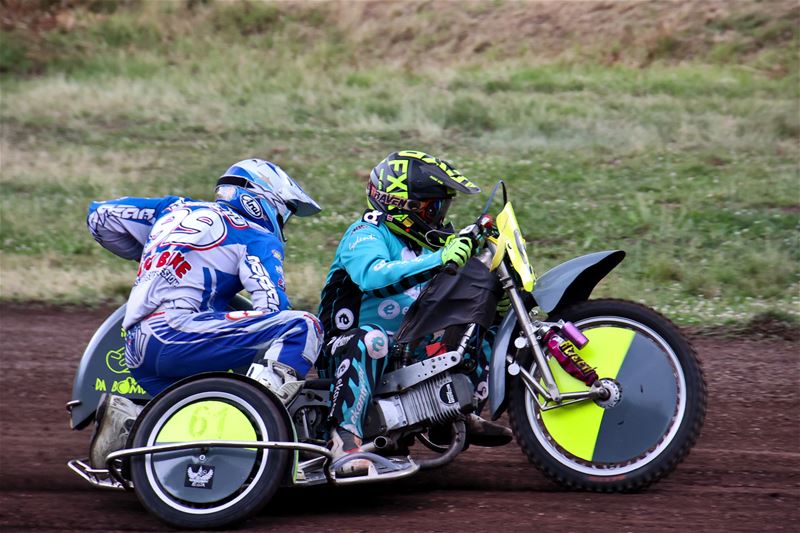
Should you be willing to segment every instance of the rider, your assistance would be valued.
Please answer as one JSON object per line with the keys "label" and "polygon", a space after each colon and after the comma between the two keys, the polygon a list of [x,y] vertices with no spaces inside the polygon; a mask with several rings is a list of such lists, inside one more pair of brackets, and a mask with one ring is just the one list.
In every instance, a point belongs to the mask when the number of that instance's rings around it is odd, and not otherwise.
{"label": "rider", "polygon": [[[334,374],[335,379],[330,417],[335,426],[332,432],[332,442],[335,458],[360,450],[363,434],[362,422],[375,385],[386,368],[393,338],[409,306],[416,300],[425,284],[449,262],[462,267],[474,252],[470,238],[455,236],[452,224],[445,222],[446,213],[456,193],[475,194],[481,190],[446,162],[419,151],[398,151],[390,154],[371,171],[367,192],[370,209],[347,229],[339,245],[322,292],[319,316],[326,332],[324,355],[318,366]],[[511,441],[511,432],[507,428],[488,422],[473,414],[466,421],[471,443],[479,445],[502,445]],[[369,460],[346,461],[336,472],[341,476],[364,475],[370,466]]]}
{"label": "rider", "polygon": [[[138,274],[128,300],[123,326],[126,332],[125,361],[140,386],[153,396],[182,378],[202,372],[251,367],[248,372],[286,402],[299,390],[300,381],[314,364],[323,335],[319,321],[309,313],[290,310],[283,273],[284,227],[291,215],[308,216],[320,212],[320,206],[276,164],[259,159],[247,159],[234,164],[217,180],[216,202],[204,202],[173,196],[158,199],[125,197],[91,204],[87,220],[90,232],[102,246],[120,257],[139,260]],[[122,396],[104,396],[96,414],[97,425],[91,446],[91,464],[101,468],[108,453],[124,446],[127,435],[140,408]],[[228,304],[243,288],[251,294],[254,310],[228,312]]]}

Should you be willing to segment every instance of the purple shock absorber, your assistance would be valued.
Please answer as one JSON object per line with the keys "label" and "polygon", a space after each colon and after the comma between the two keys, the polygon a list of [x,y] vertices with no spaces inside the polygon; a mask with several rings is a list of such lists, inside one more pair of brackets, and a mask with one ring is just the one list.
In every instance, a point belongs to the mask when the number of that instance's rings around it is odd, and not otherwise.
{"label": "purple shock absorber", "polygon": [[562,335],[572,342],[577,349],[582,349],[589,341],[587,337],[571,322],[567,322],[562,325],[561,331]]}

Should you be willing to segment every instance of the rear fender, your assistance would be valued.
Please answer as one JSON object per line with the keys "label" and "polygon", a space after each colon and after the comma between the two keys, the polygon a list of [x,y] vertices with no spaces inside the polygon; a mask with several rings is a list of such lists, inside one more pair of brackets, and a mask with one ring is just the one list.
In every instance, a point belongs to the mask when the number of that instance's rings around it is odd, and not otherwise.
{"label": "rear fender", "polygon": [[[162,391],[147,404],[135,421],[129,433],[125,448],[131,448],[137,431],[147,412],[165,395],[171,391],[185,384],[205,379],[222,377],[235,380],[254,386],[271,399],[280,412],[284,422],[291,432],[291,441],[296,442],[298,441],[295,427],[290,415],[284,405],[272,391],[259,382],[247,376],[226,371],[202,373],[187,377],[171,385]],[[284,484],[289,485],[293,484],[298,461],[298,453],[295,452],[291,461]],[[130,459],[126,457],[123,461],[123,475],[126,479],[130,479]]]}
{"label": "rear fender", "polygon": [[[71,400],[67,405],[72,429],[84,429],[94,418],[94,414],[102,393],[111,393],[135,400],[148,400],[152,397],[143,390],[131,375],[124,358],[125,336],[122,324],[127,305],[122,305],[107,318],[94,334],[83,354],[74,379]],[[245,310],[252,309],[251,302],[238,294],[229,304],[230,310]]]}
{"label": "rear fender", "polygon": [[145,400],[151,397],[142,389],[131,375],[124,358],[125,340],[125,333],[122,327],[126,307],[124,304],[111,314],[96,331],[84,352],[74,379],[71,400],[67,407],[70,413],[72,429],[84,429],[94,418],[94,414],[102,393],[111,393],[132,399]]}

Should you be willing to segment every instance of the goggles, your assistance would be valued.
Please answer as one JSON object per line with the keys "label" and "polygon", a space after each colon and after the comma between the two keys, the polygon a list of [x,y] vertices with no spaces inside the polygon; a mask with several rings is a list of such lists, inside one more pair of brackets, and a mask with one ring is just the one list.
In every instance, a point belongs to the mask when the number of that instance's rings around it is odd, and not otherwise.
{"label": "goggles", "polygon": [[452,198],[441,198],[422,200],[414,200],[400,197],[400,196],[378,190],[374,185],[370,184],[369,189],[369,196],[378,202],[388,207],[393,206],[405,211],[411,212],[417,215],[425,222],[434,225],[439,225],[443,220],[449,208]]}

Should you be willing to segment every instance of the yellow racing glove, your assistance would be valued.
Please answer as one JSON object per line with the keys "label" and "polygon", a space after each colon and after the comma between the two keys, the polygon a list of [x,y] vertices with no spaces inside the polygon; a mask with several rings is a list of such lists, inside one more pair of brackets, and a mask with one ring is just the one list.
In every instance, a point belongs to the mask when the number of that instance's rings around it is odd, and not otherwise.
{"label": "yellow racing glove", "polygon": [[472,242],[470,238],[451,235],[447,240],[442,250],[442,263],[446,265],[451,262],[460,267],[464,265],[472,254]]}

